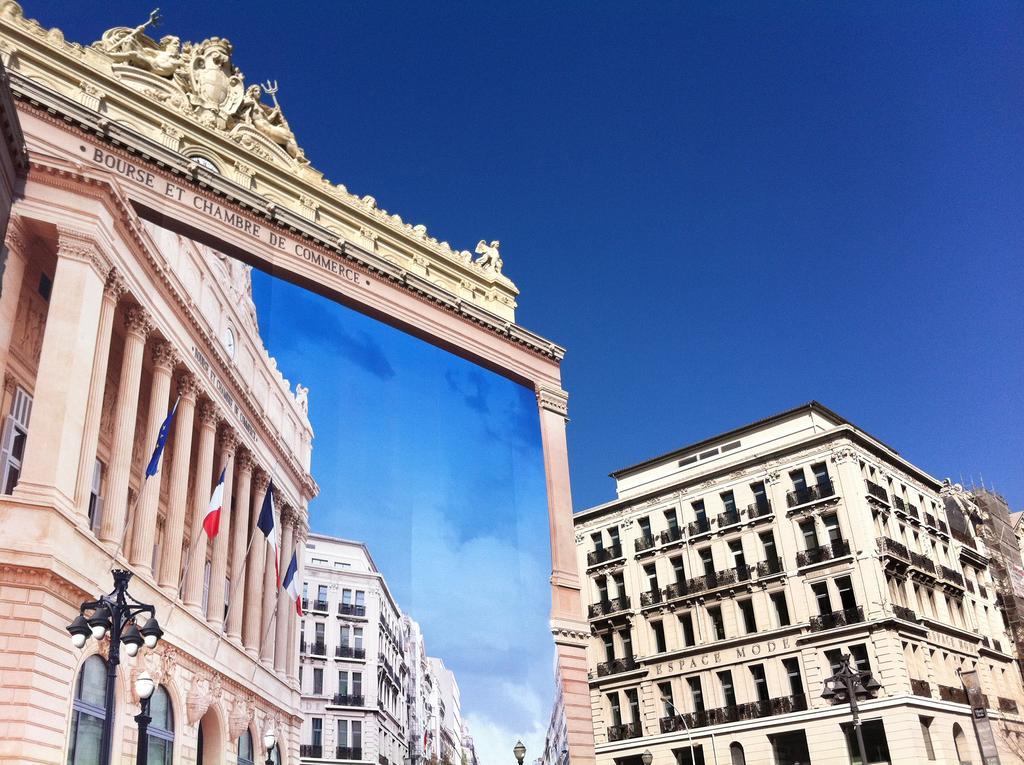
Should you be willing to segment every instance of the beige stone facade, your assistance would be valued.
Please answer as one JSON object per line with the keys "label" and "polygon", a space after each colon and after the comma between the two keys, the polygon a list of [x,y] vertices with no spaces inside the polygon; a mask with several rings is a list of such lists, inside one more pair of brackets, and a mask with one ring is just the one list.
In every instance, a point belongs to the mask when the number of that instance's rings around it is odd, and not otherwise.
{"label": "beige stone facade", "polygon": [[960,671],[979,673],[984,722],[991,725],[1002,763],[1021,762],[1017,736],[1024,728],[1024,689],[996,597],[983,542],[969,545],[951,536],[941,497],[942,484],[901,457],[897,452],[822,406],[813,403],[614,473],[619,498],[575,515],[580,567],[585,570],[591,637],[588,650],[592,709],[598,762],[637,763],[647,749],[656,763],[690,763],[691,746],[695,763],[828,763],[853,761],[842,732],[851,721],[849,706],[822,700],[823,681],[835,672],[840,655],[847,654],[882,685],[875,697],[860,704],[871,763],[983,763]]}

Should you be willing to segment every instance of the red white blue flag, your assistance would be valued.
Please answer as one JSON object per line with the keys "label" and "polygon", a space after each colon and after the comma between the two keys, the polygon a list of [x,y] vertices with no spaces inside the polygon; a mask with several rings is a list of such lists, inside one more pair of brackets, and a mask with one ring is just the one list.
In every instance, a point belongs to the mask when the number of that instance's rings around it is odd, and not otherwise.
{"label": "red white blue flag", "polygon": [[279,554],[276,523],[274,515],[273,486],[271,482],[267,488],[256,527],[265,535],[267,542],[271,547],[276,571],[277,586],[281,587],[281,580],[279,566]]}
{"label": "red white blue flag", "polygon": [[224,484],[226,468],[220,475],[217,485],[214,489],[206,515],[203,521],[203,527],[210,539],[213,539],[219,531],[220,519],[223,507]]}
{"label": "red white blue flag", "polygon": [[294,550],[291,560],[285,574],[283,586],[288,595],[295,603],[296,611],[299,616],[303,616],[302,606],[297,574],[297,556]]}

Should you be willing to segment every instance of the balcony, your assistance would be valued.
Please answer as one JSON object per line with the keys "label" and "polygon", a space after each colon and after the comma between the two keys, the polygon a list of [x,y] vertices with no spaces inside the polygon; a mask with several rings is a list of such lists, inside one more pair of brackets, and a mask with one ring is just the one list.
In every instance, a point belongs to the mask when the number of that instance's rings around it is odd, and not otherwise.
{"label": "balcony", "polygon": [[911,678],[911,692],[915,695],[927,698],[931,698],[931,690],[929,682],[925,680]]}
{"label": "balcony", "polygon": [[328,612],[328,602],[325,600],[317,600],[311,601],[304,597],[302,601],[304,611]]}
{"label": "balcony", "polygon": [[817,615],[810,618],[810,630],[814,632],[828,630],[843,626],[859,623],[865,620],[862,606],[855,607],[829,613]]}
{"label": "balcony", "polygon": [[667,588],[665,594],[668,598],[670,589],[674,598],[686,595],[694,595],[707,592],[716,589],[751,580],[751,567],[742,563],[735,568],[716,571],[700,576],[690,578],[684,584],[678,583]]}
{"label": "balcony", "polygon": [[919,509],[915,506],[908,503],[906,507],[906,514],[920,521],[920,514]]}
{"label": "balcony", "polygon": [[331,704],[337,706],[355,706],[360,707],[364,705],[364,695],[344,694],[335,694],[332,698]]}
{"label": "balcony", "polygon": [[682,539],[682,529],[678,526],[674,526],[665,531],[662,531],[660,535],[660,541],[663,545],[678,541]]}
{"label": "balcony", "polygon": [[642,737],[642,726],[637,722],[627,724],[610,726],[607,729],[608,742],[620,741],[630,739]]}
{"label": "balcony", "polygon": [[312,643],[306,643],[304,640],[300,642],[300,653],[307,654],[314,656],[326,656],[326,646],[324,641],[316,641]]}
{"label": "balcony", "polygon": [[654,605],[663,602],[662,593],[661,589],[654,589],[641,593],[641,607],[644,607]]}
{"label": "balcony", "polygon": [[784,573],[785,571],[784,565],[781,557],[777,557],[756,563],[756,571],[759,578],[762,578]]}
{"label": "balcony", "polygon": [[940,566],[942,578],[946,581],[951,583],[961,588],[964,588],[964,579],[962,575],[951,568],[943,565]]}
{"label": "balcony", "polygon": [[804,551],[797,552],[797,562],[799,567],[802,567],[849,555],[850,549],[848,541],[841,539],[836,539],[829,543]]}
{"label": "balcony", "polygon": [[717,524],[719,528],[737,524],[740,522],[740,515],[738,511],[734,509],[720,513],[717,518]]}
{"label": "balcony", "polygon": [[365,617],[366,613],[365,605],[355,605],[347,603],[339,603],[338,610],[338,614],[344,616]]}
{"label": "balcony", "polygon": [[608,600],[603,600],[588,606],[588,616],[592,619],[628,610],[631,606],[630,598],[626,595],[622,595],[616,598]]}
{"label": "balcony", "polygon": [[710,532],[711,530],[710,520],[706,518],[698,518],[698,519],[688,524],[687,530],[690,537],[696,536]]}
{"label": "balcony", "polygon": [[924,520],[925,524],[934,528],[938,527],[936,523],[936,518],[932,515],[928,513],[925,513]]}
{"label": "balcony", "polygon": [[1017,714],[1018,712],[1018,706],[1016,701],[1014,700],[1002,697],[998,697],[998,707],[1001,712]]}
{"label": "balcony", "polygon": [[356,648],[348,646],[337,646],[335,653],[335,658],[344,658],[365,659],[366,653],[364,648]]}
{"label": "balcony", "polygon": [[640,552],[648,550],[654,547],[655,543],[655,537],[651,534],[645,534],[635,540],[635,551]]}
{"label": "balcony", "polygon": [[937,573],[934,563],[931,559],[917,552],[911,551],[910,553],[912,565],[922,572],[934,578]]}
{"label": "balcony", "polygon": [[621,545],[617,544],[606,548],[600,548],[588,553],[587,558],[588,566],[595,566],[608,561],[623,557]]}
{"label": "balcony", "polygon": [[906,503],[900,496],[893,495],[891,503],[895,509],[901,512],[906,513]]}
{"label": "balcony", "polygon": [[306,758],[323,759],[323,746],[318,744],[318,745],[309,744],[309,745],[300,745],[300,756]]}
{"label": "balcony", "polygon": [[887,490],[880,485],[872,481],[865,479],[866,488],[868,495],[887,504],[889,503],[889,496]]}
{"label": "balcony", "polygon": [[746,509],[747,517],[752,520],[766,516],[772,513],[771,501],[763,500],[749,505]]}
{"label": "balcony", "polygon": [[335,751],[335,759],[342,760],[355,760],[357,761],[362,759],[362,751],[361,747],[342,747],[338,746]]}
{"label": "balcony", "polygon": [[596,673],[598,677],[604,677],[633,670],[638,668],[638,664],[633,657],[627,657],[623,659],[616,659],[600,663],[596,666]]}
{"label": "balcony", "polygon": [[909,608],[897,604],[893,604],[892,609],[895,617],[910,622],[917,622],[917,617],[916,612]]}
{"label": "balcony", "polygon": [[880,554],[890,557],[895,558],[910,564],[911,558],[910,553],[906,546],[899,542],[887,537],[878,537],[876,543]]}
{"label": "balcony", "polygon": [[938,687],[940,699],[957,703],[969,704],[967,693],[963,688],[940,685]]}
{"label": "balcony", "polygon": [[742,721],[758,719],[807,709],[807,699],[803,694],[794,696],[778,697],[765,700],[694,712],[662,718],[659,722],[661,733],[680,732],[686,730]]}
{"label": "balcony", "polygon": [[834,489],[831,480],[826,480],[820,482],[816,485],[793,490],[787,494],[787,504],[790,508],[827,498],[834,495]]}

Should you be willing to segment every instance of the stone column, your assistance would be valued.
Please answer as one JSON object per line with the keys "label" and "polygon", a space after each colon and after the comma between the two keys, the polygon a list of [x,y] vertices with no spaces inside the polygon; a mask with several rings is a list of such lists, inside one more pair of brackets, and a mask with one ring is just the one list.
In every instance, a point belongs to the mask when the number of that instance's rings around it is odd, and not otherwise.
{"label": "stone column", "polygon": [[216,471],[215,482],[222,472],[224,476],[223,503],[218,533],[213,540],[209,594],[206,614],[208,623],[218,632],[223,628],[225,616],[225,582],[227,578],[227,565],[229,541],[234,522],[231,509],[235,451],[237,446],[236,434],[226,425],[220,436],[221,455],[220,468]]}
{"label": "stone column", "polygon": [[179,574],[188,495],[188,481],[198,385],[194,376],[186,372],[179,378],[178,385],[179,402],[174,424],[173,457],[169,485],[167,516],[164,536],[165,540],[158,580],[161,587],[178,589]]}
{"label": "stone column", "polygon": [[127,288],[120,272],[112,268],[106,280],[101,308],[94,361],[89,387],[89,400],[81,444],[81,451],[75,497],[76,506],[83,517],[87,514],[98,444],[111,343],[113,322],[118,302]]}
{"label": "stone column", "polygon": [[[287,657],[291,642],[288,638],[288,629],[290,622],[289,613],[294,610],[294,606],[286,592],[278,587],[277,595],[276,632],[274,654],[274,669],[280,678],[284,680],[287,667]],[[290,562],[293,550],[294,509],[287,505],[282,505],[281,518],[282,535],[280,573],[283,580],[286,573],[286,568]]]}
{"label": "stone column", "polygon": [[2,287],[0,287],[0,372],[6,369],[7,356],[13,331],[15,325],[27,258],[28,236],[21,218],[15,216],[10,219],[4,243],[7,250],[7,254],[2,275]]}
{"label": "stone column", "polygon": [[149,317],[143,309],[137,306],[129,309],[126,320],[126,336],[117,398],[115,406],[114,429],[111,453],[107,495],[100,532],[100,539],[120,545],[126,527],[129,482],[145,342],[152,328]]}
{"label": "stone column", "polygon": [[262,643],[260,647],[260,659],[268,668],[274,665],[276,634],[273,628],[279,585],[279,566],[283,554],[281,546],[284,520],[279,493],[274,490],[275,518],[275,525],[279,547],[276,553],[268,544],[265,549],[265,563],[263,576],[261,620],[260,634]]}
{"label": "stone column", "polygon": [[[293,602],[289,601],[288,615],[289,613],[287,649],[287,677],[290,684],[298,688],[298,616]],[[303,517],[306,513],[297,510],[295,514],[294,531],[294,546],[297,556],[297,580],[302,583],[304,575],[304,557],[305,543],[308,536],[308,527]]]}
{"label": "stone column", "polygon": [[[153,370],[148,418],[143,445],[143,465],[147,465],[157,441],[162,424],[170,409],[169,397],[172,375],[176,360],[176,354],[171,344],[161,340],[153,346]],[[161,473],[147,479],[144,475],[140,490],[141,496],[136,508],[136,517],[132,526],[132,540],[130,554],[130,561],[137,573],[152,575],[151,567],[161,484]]]}
{"label": "stone column", "polygon": [[567,420],[567,394],[558,388],[538,383],[536,391],[538,403],[548,498],[552,564],[551,584],[552,588],[551,630],[555,638],[557,659],[564,704],[570,757],[575,765],[592,765],[595,761],[590,695],[587,671],[586,647],[590,634],[583,607],[576,555],[565,428]]}
{"label": "stone column", "polygon": [[95,242],[86,234],[58,227],[58,257],[39,361],[24,462],[17,493],[51,501],[73,512],[81,438],[87,412],[89,391],[86,382],[90,379],[95,353],[104,282],[110,270],[110,264]]}
{"label": "stone column", "polygon": [[236,459],[237,481],[237,494],[234,517],[231,523],[231,555],[230,564],[231,596],[229,601],[226,631],[229,639],[240,644],[245,595],[245,559],[249,534],[250,494],[253,462],[252,455],[248,450],[239,451]]}
{"label": "stone column", "polygon": [[[260,584],[267,579],[264,572],[268,562],[267,552],[268,544],[262,533],[255,530],[269,481],[269,476],[262,470],[253,475],[252,487],[250,527],[256,536],[250,549],[246,564],[243,630],[243,644],[247,653],[256,659],[259,651],[259,642],[262,636],[261,631],[264,594],[260,588]],[[277,584],[273,577],[273,562],[271,559],[269,568],[271,575],[270,580],[263,586],[272,591]]]}
{"label": "stone column", "polygon": [[207,538],[202,526],[210,498],[213,476],[214,445],[218,418],[215,406],[209,401],[204,401],[199,408],[199,436],[195,477],[192,501],[193,513],[191,532],[192,545],[189,555],[184,585],[184,603],[196,616],[202,616],[201,607]]}

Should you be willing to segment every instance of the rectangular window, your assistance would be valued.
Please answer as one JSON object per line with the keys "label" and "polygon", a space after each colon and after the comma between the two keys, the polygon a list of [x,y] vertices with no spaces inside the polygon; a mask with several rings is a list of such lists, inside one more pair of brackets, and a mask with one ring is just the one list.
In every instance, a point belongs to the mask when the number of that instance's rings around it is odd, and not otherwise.
{"label": "rectangular window", "polygon": [[801,697],[805,694],[798,659],[794,658],[788,658],[783,660],[783,665],[788,677],[790,688],[790,694],[795,697]]}
{"label": "rectangular window", "polygon": [[675,715],[674,700],[672,686],[670,682],[663,682],[658,685],[659,693],[664,709],[663,717],[671,717]]}
{"label": "rectangular window", "polygon": [[769,508],[769,502],[767,496],[765,484],[762,480],[751,484],[750,487],[753,494],[755,508],[761,513],[767,512]]}
{"label": "rectangular window", "polygon": [[841,532],[837,515],[833,513],[828,515],[823,516],[822,519],[827,531],[827,535],[830,542],[835,542],[841,540],[842,538]]}
{"label": "rectangular window", "polygon": [[759,536],[763,551],[765,560],[771,562],[775,560],[778,556],[774,535],[772,532],[763,532]]}
{"label": "rectangular window", "polygon": [[731,516],[735,516],[736,512],[736,506],[734,492],[732,491],[727,491],[720,494],[720,497],[723,503],[725,513]]}
{"label": "rectangular window", "polygon": [[608,695],[608,697],[610,708],[612,725],[617,727],[622,725],[622,718],[618,692],[613,692]]}
{"label": "rectangular window", "polygon": [[712,624],[713,634],[716,640],[721,640],[725,639],[725,635],[724,622],[720,605],[706,608]]}
{"label": "rectangular window", "polygon": [[365,607],[365,592],[356,590],[355,595],[355,604],[357,608],[361,608]]}
{"label": "rectangular window", "polygon": [[680,555],[670,559],[676,583],[681,584],[685,582],[685,575],[683,557]]}
{"label": "rectangular window", "polygon": [[787,626],[791,623],[786,597],[784,591],[779,591],[771,594],[770,598],[774,608],[778,626]]}
{"label": "rectangular window", "polygon": [[677,514],[675,509],[671,509],[664,512],[667,529],[671,532],[675,532],[679,529]]}
{"label": "rectangular window", "polygon": [[749,666],[754,685],[755,691],[758,701],[765,702],[769,700],[770,696],[764,668],[761,664]]}
{"label": "rectangular window", "polygon": [[644,571],[647,578],[649,591],[654,592],[658,591],[659,587],[658,586],[657,573],[655,564],[651,563],[644,567]]}
{"label": "rectangular window", "polygon": [[811,550],[818,547],[818,541],[815,523],[813,518],[800,522],[799,527],[802,535],[805,550]]}
{"label": "rectangular window", "polygon": [[849,610],[857,608],[857,604],[850,576],[836,578],[835,582],[840,598],[843,610]]}
{"label": "rectangular window", "polygon": [[[883,721],[879,719],[864,721],[862,725],[862,734],[868,763],[891,763]],[[855,732],[849,723],[843,723],[841,727],[846,735],[848,752],[852,765],[862,765]],[[963,762],[970,762],[966,758]]]}
{"label": "rectangular window", "polygon": [[696,519],[699,524],[706,522],[707,520],[705,505],[703,500],[697,500],[691,504],[692,508],[694,511]]}
{"label": "rectangular window", "polygon": [[323,736],[323,718],[312,717],[311,720],[312,733],[311,744],[314,746],[322,746]]}
{"label": "rectangular window", "polygon": [[630,710],[631,718],[631,722],[638,725],[641,723],[640,710],[638,696],[638,691],[635,689],[628,689],[626,693]]}
{"label": "rectangular window", "polygon": [[631,634],[631,630],[627,627],[619,632],[620,639],[623,647],[623,654],[625,658],[633,658],[633,650]]}
{"label": "rectangular window", "polygon": [[754,606],[751,599],[736,601],[741,615],[745,631],[748,635],[757,631]]}
{"label": "rectangular window", "polygon": [[317,622],[315,625],[315,642],[320,644],[324,643],[325,639],[325,623],[321,622]]}
{"label": "rectangular window", "polygon": [[802,492],[806,490],[807,485],[803,469],[798,469],[790,472],[789,474],[795,491]]}
{"label": "rectangular window", "polygon": [[327,602],[327,595],[328,589],[326,585],[318,585],[318,591],[317,598],[318,602],[323,603]]}
{"label": "rectangular window", "polygon": [[654,645],[656,653],[664,653],[667,649],[663,624],[661,621],[651,622],[652,631],[654,638]]}
{"label": "rectangular window", "polygon": [[706,547],[698,551],[701,562],[704,575],[709,577],[714,575],[715,571],[711,547]]}
{"label": "rectangular window", "polygon": [[349,674],[345,671],[339,671],[338,676],[338,693],[343,696],[349,695],[349,686],[348,682]]}
{"label": "rectangular window", "polygon": [[360,696],[362,695],[362,672],[352,672],[352,691],[353,695]]}
{"label": "rectangular window", "polygon": [[620,597],[627,595],[624,582],[624,576],[622,572],[618,572],[612,575],[616,586],[616,595]]}
{"label": "rectangular window", "polygon": [[864,672],[870,672],[870,666],[867,649],[865,644],[857,644],[849,646],[849,652],[853,663],[857,670]]}
{"label": "rectangular window", "polygon": [[741,540],[734,540],[729,543],[729,549],[733,564],[737,572],[741,579],[745,579],[747,575],[745,556]]}
{"label": "rectangular window", "polygon": [[602,551],[604,548],[603,535],[599,532],[591,534],[592,541],[594,545],[594,551],[597,552]]}
{"label": "rectangular window", "polygon": [[595,578],[595,583],[597,587],[598,591],[599,600],[601,603],[605,603],[609,602],[609,596],[607,584],[607,580],[605,576],[599,576]]}
{"label": "rectangular window", "polygon": [[355,649],[359,650],[363,648],[363,627],[353,627],[354,645]]}
{"label": "rectangular window", "polygon": [[337,746],[341,748],[348,748],[348,721],[339,719],[337,722]]}
{"label": "rectangular window", "polygon": [[351,721],[352,737],[352,748],[359,750],[362,746],[362,721]]}
{"label": "rectangular window", "polygon": [[649,518],[646,517],[638,519],[638,524],[640,528],[642,537],[645,539],[651,539],[653,535],[650,523]]}
{"label": "rectangular window", "polygon": [[346,648],[350,646],[350,633],[351,629],[348,625],[344,625],[340,627],[340,632],[339,645]]}
{"label": "rectangular window", "polygon": [[717,673],[722,692],[723,700],[724,707],[731,707],[736,705],[736,698],[731,671],[725,670]]}
{"label": "rectangular window", "polygon": [[829,486],[831,482],[829,476],[826,464],[822,462],[813,464],[811,468],[815,478],[815,483],[820,487],[825,487]]}
{"label": "rectangular window", "polygon": [[88,509],[88,516],[90,528],[94,533],[99,529],[102,522],[102,510],[103,506],[102,485],[104,470],[104,464],[101,460],[96,459],[94,465],[93,475],[91,483],[90,494]]}
{"label": "rectangular window", "polygon": [[323,691],[323,668],[313,668],[313,695],[322,695]]}
{"label": "rectangular window", "polygon": [[689,689],[692,703],[694,711],[700,713],[705,711],[705,707],[701,684],[701,680],[699,676],[686,678]]}
{"label": "rectangular window", "polygon": [[352,605],[352,589],[342,589],[342,604],[347,605]]}
{"label": "rectangular window", "polygon": [[614,639],[611,632],[605,633],[602,637],[605,651],[605,657],[607,662],[612,662],[615,658],[615,654]]}
{"label": "rectangular window", "polygon": [[619,532],[617,527],[612,527],[608,529],[608,533],[611,543],[611,545],[614,549],[620,545],[620,541]]}
{"label": "rectangular window", "polygon": [[5,422],[0,447],[0,476],[4,494],[11,494],[16,486],[20,476],[26,443],[33,398],[20,386],[15,388],[10,412]]}
{"label": "rectangular window", "polygon": [[817,582],[812,585],[812,590],[817,604],[819,615],[825,615],[830,614],[832,610],[828,586],[826,582]]}
{"label": "rectangular window", "polygon": [[833,675],[839,672],[842,666],[842,652],[838,649],[829,649],[824,652],[827,661],[828,661],[830,670]]}
{"label": "rectangular window", "polygon": [[685,646],[691,646],[695,645],[695,636],[693,624],[692,614],[691,612],[687,612],[680,615],[679,619],[683,632]]}

